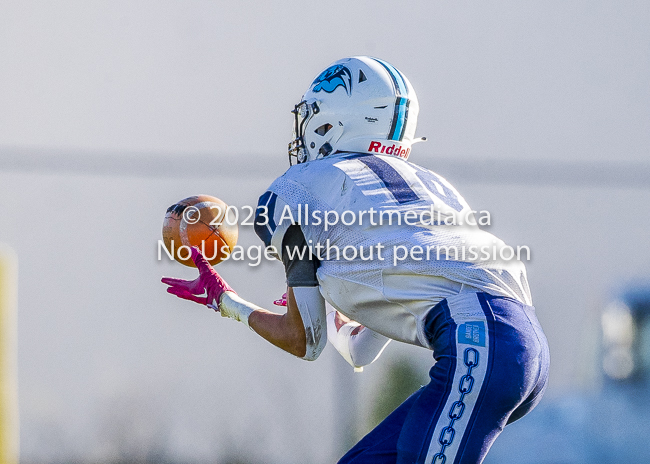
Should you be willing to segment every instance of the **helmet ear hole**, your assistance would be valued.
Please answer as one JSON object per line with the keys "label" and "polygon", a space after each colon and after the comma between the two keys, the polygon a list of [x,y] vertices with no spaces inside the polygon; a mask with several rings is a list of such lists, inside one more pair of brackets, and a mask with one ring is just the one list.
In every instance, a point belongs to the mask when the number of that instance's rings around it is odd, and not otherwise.
{"label": "helmet ear hole", "polygon": [[364,71],[360,69],[359,72],[359,76],[358,83],[360,83],[366,81],[367,79],[366,75],[362,72]]}
{"label": "helmet ear hole", "polygon": [[323,136],[332,129],[333,126],[331,124],[327,123],[326,123],[317,128],[314,132],[320,136]]}

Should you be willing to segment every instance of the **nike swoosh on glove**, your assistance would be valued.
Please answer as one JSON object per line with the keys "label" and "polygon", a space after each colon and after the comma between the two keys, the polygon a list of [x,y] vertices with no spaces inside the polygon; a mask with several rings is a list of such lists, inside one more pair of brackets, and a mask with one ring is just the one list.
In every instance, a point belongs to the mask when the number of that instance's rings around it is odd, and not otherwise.
{"label": "nike swoosh on glove", "polygon": [[191,256],[199,272],[199,277],[191,281],[180,279],[165,277],[161,278],[161,282],[168,285],[167,292],[175,295],[180,298],[196,302],[207,306],[218,311],[218,307],[221,297],[226,291],[236,293],[228,284],[214,269],[208,262],[197,247],[191,247]]}
{"label": "nike swoosh on glove", "polygon": [[287,293],[284,293],[280,299],[276,300],[274,300],[273,304],[277,306],[287,306]]}

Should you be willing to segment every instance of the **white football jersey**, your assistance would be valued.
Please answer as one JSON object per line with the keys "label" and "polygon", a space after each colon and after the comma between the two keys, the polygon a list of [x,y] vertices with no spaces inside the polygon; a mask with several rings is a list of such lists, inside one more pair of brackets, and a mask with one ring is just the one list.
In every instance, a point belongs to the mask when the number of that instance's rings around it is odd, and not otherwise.
{"label": "white football jersey", "polygon": [[532,304],[524,263],[511,256],[515,251],[493,235],[480,229],[467,203],[457,191],[441,176],[408,161],[388,155],[343,154],[293,166],[272,184],[260,200],[257,217],[267,218],[255,229],[268,246],[273,246],[281,255],[283,236],[290,225],[299,224],[312,253],[320,259],[317,276],[321,293],[330,304],[346,316],[387,337],[416,345],[428,346],[423,328],[425,314],[442,299],[468,291],[482,291],[495,295],[513,298],[525,304]]}

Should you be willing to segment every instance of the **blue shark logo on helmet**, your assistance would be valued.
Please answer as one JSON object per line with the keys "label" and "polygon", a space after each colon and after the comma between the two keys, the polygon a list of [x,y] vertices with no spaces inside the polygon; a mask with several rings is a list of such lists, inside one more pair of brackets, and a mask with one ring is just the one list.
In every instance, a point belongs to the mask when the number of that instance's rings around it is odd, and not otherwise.
{"label": "blue shark logo on helmet", "polygon": [[322,90],[328,93],[331,93],[340,86],[343,86],[349,96],[351,94],[352,86],[352,74],[348,68],[339,64],[340,65],[335,65],[328,68],[317,77],[312,84],[312,92],[319,92]]}

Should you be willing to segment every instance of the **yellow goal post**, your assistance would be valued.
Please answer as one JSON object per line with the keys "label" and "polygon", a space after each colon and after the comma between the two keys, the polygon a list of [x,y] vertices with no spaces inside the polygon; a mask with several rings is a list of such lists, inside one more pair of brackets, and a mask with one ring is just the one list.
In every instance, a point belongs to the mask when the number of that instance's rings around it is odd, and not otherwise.
{"label": "yellow goal post", "polygon": [[17,385],[17,260],[16,255],[11,248],[0,243],[0,464],[17,464],[19,459],[19,435]]}

